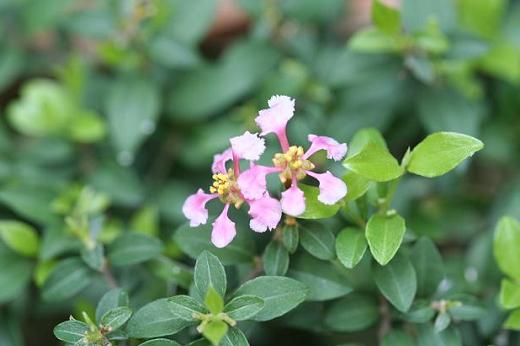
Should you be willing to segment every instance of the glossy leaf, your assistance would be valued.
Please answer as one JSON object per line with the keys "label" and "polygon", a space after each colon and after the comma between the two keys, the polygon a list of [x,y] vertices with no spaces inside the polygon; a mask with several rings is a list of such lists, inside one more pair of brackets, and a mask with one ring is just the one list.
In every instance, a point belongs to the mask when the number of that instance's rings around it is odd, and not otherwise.
{"label": "glossy leaf", "polygon": [[397,252],[403,239],[406,228],[404,219],[397,214],[387,216],[379,214],[374,214],[369,220],[366,226],[366,238],[372,254],[379,264],[386,265],[394,256]]}
{"label": "glossy leaf", "polygon": [[21,254],[21,255],[33,257],[38,253],[39,247],[39,239],[35,229],[28,225],[21,222],[9,220],[2,220],[0,223],[0,237],[6,245],[10,247],[13,250]]}
{"label": "glossy leaf", "polygon": [[374,270],[374,279],[377,286],[381,292],[389,301],[393,305],[400,311],[405,312],[409,310],[415,296],[417,289],[417,282],[415,270],[409,260],[402,255],[398,255],[386,266],[376,266]]}
{"label": "glossy leaf", "polygon": [[383,182],[393,180],[401,176],[404,172],[404,171],[395,158],[390,154],[386,148],[372,142],[370,142],[362,148],[360,152],[344,160],[344,167],[370,180],[378,182]]}
{"label": "glossy leaf", "polygon": [[231,318],[237,321],[245,320],[250,319],[263,309],[264,305],[264,300],[258,296],[246,295],[241,296],[236,297],[226,304],[224,310],[228,315]]}
{"label": "glossy leaf", "polygon": [[209,252],[205,251],[198,256],[195,266],[194,273],[194,282],[200,296],[201,298],[206,297],[209,287],[213,287],[220,296],[223,298],[226,292],[227,282],[225,270],[218,258]]}
{"label": "glossy leaf", "polygon": [[330,330],[338,332],[351,332],[365,329],[376,323],[378,316],[378,307],[376,301],[371,297],[357,293],[353,293],[335,302],[327,311],[325,317],[325,324]]}
{"label": "glossy leaf", "polygon": [[264,270],[266,275],[283,276],[287,272],[289,265],[289,254],[286,248],[278,241],[271,241],[265,249],[263,256],[263,260]]}
{"label": "glossy leaf", "polygon": [[408,164],[407,170],[412,173],[427,177],[434,177],[442,175],[448,172],[454,168],[464,160],[483,148],[483,143],[479,140],[470,136],[452,132],[438,132],[428,136],[412,150]]}
{"label": "glossy leaf", "polygon": [[127,266],[143,262],[158,256],[162,250],[162,244],[160,240],[143,234],[138,233],[128,232],[117,238],[110,246],[108,250],[108,259],[113,266]]}
{"label": "glossy leaf", "polygon": [[265,321],[273,319],[282,315],[294,308],[304,301],[308,293],[307,287],[303,284],[293,279],[275,276],[262,276],[246,282],[238,288],[233,297],[245,295],[252,295],[260,297],[264,300],[264,307],[253,319],[259,321]]}
{"label": "glossy leaf", "polygon": [[313,224],[306,227],[300,227],[300,240],[302,247],[312,255],[320,259],[329,260],[335,258],[335,238],[333,233],[327,228],[319,224]]}
{"label": "glossy leaf", "polygon": [[499,222],[495,230],[494,247],[494,254],[498,265],[501,270],[515,280],[520,280],[520,253],[518,249],[520,245],[520,223],[516,220],[510,217],[503,217]]}
{"label": "glossy leaf", "polygon": [[365,253],[367,246],[367,242],[364,235],[363,231],[355,228],[346,228],[339,233],[336,239],[336,252],[339,260],[345,267],[350,269],[355,267],[359,262],[362,258]]}
{"label": "glossy leaf", "polygon": [[160,299],[147,304],[136,311],[128,322],[126,329],[129,337],[136,338],[151,338],[165,336],[174,334],[191,325],[192,323],[179,318],[170,308],[167,299]]}

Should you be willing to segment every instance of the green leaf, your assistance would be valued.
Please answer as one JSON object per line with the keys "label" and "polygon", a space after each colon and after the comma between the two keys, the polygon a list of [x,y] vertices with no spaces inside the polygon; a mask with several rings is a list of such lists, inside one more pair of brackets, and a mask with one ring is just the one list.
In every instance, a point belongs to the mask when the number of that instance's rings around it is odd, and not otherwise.
{"label": "green leaf", "polygon": [[338,235],[336,239],[336,251],[338,258],[343,265],[347,268],[352,269],[360,262],[364,255],[367,247],[367,242],[364,234],[362,230],[356,228],[348,227],[341,231]]}
{"label": "green leaf", "polygon": [[381,292],[390,302],[394,306],[401,312],[405,312],[409,310],[415,296],[417,289],[417,284],[415,271],[409,260],[402,255],[397,255],[387,266],[376,266],[374,272],[374,279],[377,286]]}
{"label": "green leaf", "polygon": [[308,288],[303,284],[293,279],[284,277],[270,276],[262,276],[246,282],[238,288],[238,290],[234,293],[234,297],[245,295],[252,295],[260,297],[264,300],[264,307],[253,319],[257,321],[265,321],[273,319],[280,316],[293,309],[305,300],[308,293]]}
{"label": "green leaf", "polygon": [[232,327],[231,329],[230,327],[227,333],[222,340],[220,344],[220,346],[249,346],[249,343],[246,337],[242,331],[236,327]]}
{"label": "green leaf", "polygon": [[239,321],[246,320],[250,319],[263,309],[264,305],[264,300],[258,296],[248,295],[244,295],[242,296],[238,296],[234,298],[229,302],[225,305],[224,311],[228,316],[234,320]]}
{"label": "green leaf", "polygon": [[[270,71],[279,58],[278,52],[264,43],[252,40],[237,43],[227,50],[220,60],[216,64],[210,65],[205,64],[178,80],[169,98],[170,102],[169,106],[172,116],[178,121],[203,119],[222,111],[253,90],[265,77],[266,72]],[[197,102],[202,99],[206,102]]]}
{"label": "green leaf", "polygon": [[516,281],[520,281],[520,251],[517,250],[520,248],[520,224],[517,220],[510,217],[503,217],[499,222],[495,230],[494,243],[494,253],[496,261],[501,271],[508,275]]}
{"label": "green leaf", "polygon": [[377,303],[372,297],[358,293],[352,293],[332,304],[325,314],[325,324],[328,329],[338,332],[351,332],[365,329],[377,322],[379,316]]}
{"label": "green leaf", "polygon": [[96,244],[94,248],[90,249],[86,247],[84,247],[80,250],[80,254],[83,261],[91,268],[98,271],[102,270],[105,263],[103,246],[100,244]]}
{"label": "green leaf", "polygon": [[206,325],[204,327],[202,334],[215,346],[219,345],[220,342],[227,332],[229,327],[224,321],[218,320],[212,320]]}
{"label": "green leaf", "polygon": [[369,220],[366,226],[366,238],[372,254],[379,264],[386,265],[394,256],[397,252],[401,244],[406,230],[405,221],[402,217],[397,214],[387,216],[379,214],[374,214]]}
{"label": "green leaf", "polygon": [[404,0],[401,7],[401,14],[403,26],[407,31],[414,32],[422,29],[427,25],[429,21],[435,20],[436,23],[439,23],[441,29],[448,31],[456,27],[457,21],[455,5],[455,1],[451,0]]}
{"label": "green leaf", "polygon": [[383,148],[388,149],[386,142],[383,136],[379,130],[375,128],[362,128],[355,133],[351,140],[349,144],[347,156],[348,157],[352,156],[360,152],[367,144],[371,142],[382,147]]}
{"label": "green leaf", "polygon": [[377,27],[382,30],[388,33],[396,33],[400,31],[400,13],[394,8],[388,6],[383,3],[379,0],[377,0],[372,3],[372,20]]}
{"label": "green leaf", "polygon": [[13,252],[0,243],[0,269],[0,288],[0,303],[4,303],[16,298],[25,288],[30,281],[33,267],[33,265],[30,260]]}
{"label": "green leaf", "polygon": [[122,307],[117,307],[110,310],[103,314],[101,318],[100,323],[102,326],[110,328],[111,331],[116,330],[125,324],[132,315],[132,310],[125,306],[120,306]]}
{"label": "green leaf", "polygon": [[435,331],[432,325],[428,323],[418,325],[418,331],[417,346],[461,346],[463,345],[460,334],[458,328],[455,328],[452,326],[439,333],[435,332]]}
{"label": "green leaf", "polygon": [[356,32],[351,38],[347,46],[354,51],[365,53],[393,53],[398,52],[403,49],[406,42],[399,35],[387,32],[375,27],[369,27],[371,28],[362,29]]}
{"label": "green leaf", "polygon": [[399,177],[404,173],[404,169],[399,164],[395,158],[390,154],[388,150],[372,142],[368,142],[360,152],[344,160],[344,167],[370,180],[378,182],[383,182],[393,180]]}
{"label": "green leaf", "polygon": [[370,181],[362,176],[352,171],[347,171],[343,177],[343,180],[347,186],[348,190],[347,194],[344,200],[347,202],[356,200],[364,195],[368,190],[370,186]]}
{"label": "green leaf", "polygon": [[210,251],[214,254],[226,265],[241,263],[248,263],[252,261],[256,250],[250,234],[244,230],[244,231],[237,230],[237,235],[231,243],[224,248],[219,249],[210,243],[211,231],[211,225],[209,224],[195,228],[191,228],[188,223],[177,229],[174,235],[174,239],[182,251],[193,258],[197,258],[204,250]]}
{"label": "green leaf", "polygon": [[151,338],[165,336],[174,334],[194,323],[186,321],[174,314],[166,298],[163,299],[160,299],[147,304],[138,310],[129,321],[126,327],[129,337],[134,338]]}
{"label": "green leaf", "polygon": [[72,297],[89,285],[92,279],[92,271],[78,258],[69,258],[59,262],[54,268],[49,277],[46,281],[42,289],[42,297],[44,301],[52,302],[64,300]]}
{"label": "green leaf", "polygon": [[504,324],[504,328],[508,329],[517,330],[517,331],[520,330],[520,309],[512,312],[507,319]]}
{"label": "green leaf", "polygon": [[203,251],[198,257],[195,265],[194,274],[194,282],[200,297],[204,299],[210,287],[213,287],[220,296],[224,297],[226,292],[227,282],[225,270],[219,259],[211,253],[207,251]]}
{"label": "green leaf", "polygon": [[329,229],[322,225],[318,224],[313,224],[310,228],[306,227],[300,227],[300,235],[301,237],[300,242],[304,249],[317,258],[324,260],[331,260],[335,258],[335,236]]}
{"label": "green leaf", "polygon": [[299,230],[298,226],[288,226],[283,229],[282,235],[282,239],[284,247],[290,252],[288,253],[294,254],[296,251],[298,247],[299,239]]}
{"label": "green leaf", "polygon": [[410,322],[417,323],[424,323],[430,321],[434,316],[436,312],[431,306],[430,302],[420,301],[416,301],[411,307],[407,313],[403,314],[403,319]]}
{"label": "green leaf", "polygon": [[116,288],[109,291],[103,295],[98,304],[96,308],[96,320],[99,324],[103,315],[105,315],[109,311],[119,307],[124,307],[129,305],[129,298],[127,293],[123,290],[119,288]]}
{"label": "green leaf", "polygon": [[33,257],[38,253],[39,245],[39,240],[38,235],[33,227],[24,223],[12,220],[2,220],[0,223],[0,237],[8,247],[22,255],[26,256]]}
{"label": "green leaf", "polygon": [[183,320],[188,321],[195,321],[194,314],[203,314],[207,312],[206,308],[200,303],[192,297],[184,295],[178,295],[172,297],[168,299],[168,303],[169,307],[173,313],[175,315]]}
{"label": "green leaf", "polygon": [[507,279],[503,279],[501,283],[501,288],[499,298],[500,296],[500,304],[506,309],[514,309],[520,307],[520,286],[512,281]]}
{"label": "green leaf", "polygon": [[217,5],[219,3],[215,0],[200,0],[195,2],[175,1],[175,9],[168,31],[174,37],[186,44],[195,45],[202,39],[211,27],[214,22],[217,11]]}
{"label": "green leaf", "polygon": [[[263,256],[263,264],[266,275],[281,276],[285,275],[288,269],[289,265],[289,254],[286,248],[278,241],[272,240],[265,249]],[[286,232],[286,230],[283,231]]]}
{"label": "green leaf", "polygon": [[422,141],[412,150],[409,162],[407,168],[408,172],[427,177],[434,177],[442,175],[448,172],[454,168],[461,162],[483,148],[483,143],[477,139],[470,136],[452,132],[438,132],[428,136]]}
{"label": "green leaf", "polygon": [[159,90],[155,84],[150,80],[142,78],[120,79],[110,88],[110,92],[107,97],[105,109],[108,117],[111,137],[116,149],[121,153],[125,152],[132,156],[133,153],[147,136],[155,129],[155,124],[159,114],[160,100]]}
{"label": "green leaf", "polygon": [[304,193],[306,207],[304,213],[298,216],[298,218],[303,219],[318,219],[329,218],[333,216],[339,211],[340,205],[338,204],[328,205],[321,203],[318,199],[319,192],[319,188],[303,184],[299,184],[299,187]]}
{"label": "green leaf", "polygon": [[60,340],[69,343],[76,343],[80,341],[86,334],[89,330],[89,326],[85,323],[81,321],[74,320],[70,320],[61,323],[56,326],[53,331],[54,335]]}
{"label": "green leaf", "polygon": [[145,342],[138,345],[139,346],[181,346],[180,344],[172,340],[160,338],[161,339],[157,339],[149,340]]}
{"label": "green leaf", "polygon": [[306,300],[311,301],[323,301],[337,298],[346,295],[352,291],[352,287],[347,277],[336,267],[330,261],[322,261],[308,255],[303,254],[295,257],[288,275],[303,283],[309,288],[309,292],[307,296]]}
{"label": "green leaf", "polygon": [[412,337],[400,330],[396,330],[394,329],[384,336],[382,344],[382,346],[415,346],[416,344]]}
{"label": "green leaf", "polygon": [[459,298],[453,298],[460,303],[454,306],[450,306],[448,309],[449,314],[455,319],[460,320],[470,321],[474,320],[478,320],[484,317],[488,314],[488,310],[480,303],[476,299],[471,296],[463,296]]}
{"label": "green leaf", "polygon": [[162,251],[163,247],[161,242],[159,239],[142,234],[139,233],[127,232],[118,237],[109,247],[108,252],[108,259],[113,266],[127,266],[143,262],[151,259],[159,255]]}
{"label": "green leaf", "polygon": [[446,313],[448,312],[444,312],[438,314],[434,322],[434,329],[437,333],[441,332],[447,328],[450,324],[451,323],[451,319],[450,314]]}
{"label": "green leaf", "polygon": [[214,286],[209,286],[204,300],[205,304],[209,311],[213,314],[217,314],[222,312],[224,308],[224,303],[223,299],[219,294],[213,287]]}
{"label": "green leaf", "polygon": [[417,294],[420,296],[429,296],[435,293],[440,283],[445,276],[444,265],[441,256],[434,243],[428,237],[421,237],[414,246],[410,255],[410,259],[415,269],[417,280]]}

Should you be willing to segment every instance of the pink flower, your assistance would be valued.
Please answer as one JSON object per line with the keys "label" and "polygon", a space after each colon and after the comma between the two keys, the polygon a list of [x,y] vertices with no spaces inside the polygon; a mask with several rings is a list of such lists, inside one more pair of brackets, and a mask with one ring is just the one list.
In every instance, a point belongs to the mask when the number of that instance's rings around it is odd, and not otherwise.
{"label": "pink flower", "polygon": [[217,197],[217,195],[213,194],[208,194],[204,193],[200,187],[196,193],[188,197],[183,205],[182,211],[186,218],[190,220],[190,227],[196,227],[207,222],[208,212],[205,205],[209,201]]}
{"label": "pink flower", "polygon": [[237,181],[240,188],[244,196],[248,199],[256,199],[261,198],[265,194],[266,190],[266,176],[271,173],[281,171],[275,167],[271,167],[256,165],[252,164],[250,168],[242,173],[239,177]]}
{"label": "pink flower", "polygon": [[282,211],[281,206],[279,201],[271,197],[267,193],[261,198],[255,200],[249,201],[250,208],[249,213],[252,218],[250,221],[250,228],[256,232],[264,232],[268,229],[275,229],[279,222],[281,218]]}
{"label": "pink flower", "polygon": [[[265,193],[265,185],[262,189],[262,193],[243,193],[237,181],[242,181],[241,185],[249,192],[249,184],[253,184],[254,178],[251,174],[241,177],[239,159],[244,159],[252,161],[258,159],[265,149],[264,140],[257,135],[247,132],[240,136],[229,139],[232,147],[219,154],[215,155],[212,167],[214,181],[210,188],[210,194],[204,193],[202,189],[187,198],[183,206],[183,212],[193,228],[206,223],[208,218],[207,202],[218,198],[224,205],[224,209],[212,224],[212,231],[211,240],[216,247],[223,247],[229,244],[236,235],[235,223],[229,219],[227,214],[231,204],[239,209],[242,204],[249,204],[250,208],[249,213],[251,217],[250,226],[255,232],[262,232],[276,227],[281,217],[281,207],[279,202]],[[227,169],[226,165],[229,160],[233,161],[232,168]],[[256,166],[251,162],[251,168]]]}
{"label": "pink flower", "polygon": [[347,186],[342,180],[338,178],[333,175],[328,171],[324,173],[315,173],[307,170],[307,174],[313,177],[319,181],[319,186],[320,192],[318,196],[318,200],[324,204],[331,205],[336,203],[346,195],[347,191]]}
{"label": "pink flower", "polygon": [[328,137],[324,136],[320,136],[309,134],[308,139],[312,144],[303,156],[305,160],[316,152],[320,150],[327,150],[327,158],[337,161],[341,160],[346,154],[347,150],[347,145],[344,143],[338,143],[335,139]]}
{"label": "pink flower", "polygon": [[288,122],[294,115],[295,100],[287,96],[273,95],[268,102],[269,108],[265,109],[259,111],[259,116],[254,120],[262,130],[261,135],[264,136],[270,133],[275,133],[282,144],[284,151],[288,149],[288,143],[286,133],[286,126]]}
{"label": "pink flower", "polygon": [[305,199],[303,191],[299,188],[295,182],[291,187],[282,193],[281,204],[283,212],[289,215],[293,216],[297,216],[302,214],[305,210]]}
{"label": "pink flower", "polygon": [[257,134],[252,134],[246,131],[243,135],[231,138],[230,140],[233,153],[237,155],[239,158],[248,160],[253,161],[259,160],[260,156],[261,156],[265,149],[265,141],[263,138],[259,138]]}
{"label": "pink flower", "polygon": [[226,204],[221,214],[215,220],[212,224],[213,228],[211,236],[211,240],[214,245],[219,248],[222,248],[226,246],[232,241],[236,234],[235,223],[228,218],[227,213],[229,208],[229,204]]}
{"label": "pink flower", "polygon": [[303,192],[298,188],[297,183],[308,175],[318,180],[320,191],[318,200],[325,204],[335,204],[347,194],[347,187],[343,181],[333,176],[330,172],[320,173],[313,172],[315,165],[308,159],[318,151],[323,150],[327,151],[327,158],[339,161],[346,155],[347,147],[345,143],[339,143],[335,139],[325,136],[309,135],[308,140],[312,143],[307,151],[297,146],[290,146],[286,134],[286,127],[294,112],[294,100],[286,96],[274,96],[268,101],[270,108],[260,111],[256,121],[262,131],[261,136],[270,133],[275,133],[279,140],[283,152],[276,154],[273,159],[274,167],[253,166],[243,174],[243,178],[238,181],[242,191],[254,199],[266,192],[266,174],[278,172],[282,183],[291,185],[282,195],[281,203],[284,213],[294,216],[301,215],[305,210],[305,198]]}
{"label": "pink flower", "polygon": [[212,172],[215,173],[225,173],[227,172],[226,167],[226,163],[230,160],[232,159],[232,150],[233,149],[229,148],[223,152],[219,154],[214,155],[214,157],[212,167]]}

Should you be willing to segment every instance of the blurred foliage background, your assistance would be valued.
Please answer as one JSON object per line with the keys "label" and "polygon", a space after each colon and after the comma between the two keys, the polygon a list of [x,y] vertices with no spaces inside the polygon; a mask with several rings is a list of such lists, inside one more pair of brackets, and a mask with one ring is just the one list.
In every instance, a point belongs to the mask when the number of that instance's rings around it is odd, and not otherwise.
{"label": "blurred foliage background", "polygon": [[[295,142],[305,143],[307,133],[320,133],[348,143],[356,130],[372,126],[382,131],[394,155],[400,157],[427,134],[436,131],[456,131],[478,137],[487,145],[474,161],[435,181],[408,176],[399,188],[394,204],[417,234],[433,237],[443,253],[449,277],[446,284],[476,294],[488,308],[487,317],[461,329],[466,345],[490,343],[505,337],[499,327],[504,314],[494,305],[500,277],[492,258],[492,231],[500,215],[520,215],[520,2],[512,0],[406,0],[390,3],[401,8],[402,30],[374,28],[370,22],[371,0],[195,0],[0,0],[0,218],[24,220],[38,230],[40,241],[39,259],[26,262],[6,256],[0,258],[0,345],[55,345],[51,328],[73,311],[90,310],[103,291],[94,287],[78,297],[54,304],[43,301],[37,291],[55,260],[78,244],[63,228],[62,220],[81,185],[106,194],[112,203],[101,236],[107,244],[123,229],[138,228],[164,238],[170,258],[183,258],[171,235],[184,220],[180,209],[185,198],[199,186],[210,184],[209,167],[213,154],[226,148],[229,137],[255,128],[253,119],[272,94],[286,94],[297,99],[297,113],[288,131]],[[280,325],[257,339],[256,345],[273,343],[316,345],[321,334]],[[144,301],[155,294],[152,284],[134,299]]]}

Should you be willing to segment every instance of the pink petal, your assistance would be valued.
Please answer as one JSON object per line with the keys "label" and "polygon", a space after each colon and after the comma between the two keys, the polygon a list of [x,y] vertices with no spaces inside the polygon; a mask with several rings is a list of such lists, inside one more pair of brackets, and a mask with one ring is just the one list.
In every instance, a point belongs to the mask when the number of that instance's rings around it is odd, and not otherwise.
{"label": "pink petal", "polygon": [[330,205],[334,204],[340,200],[346,195],[347,191],[347,187],[345,183],[340,179],[336,177],[329,172],[321,173],[321,174],[308,171],[306,173],[319,181],[319,186],[320,192],[318,196],[318,200],[324,204]]}
{"label": "pink petal", "polygon": [[305,211],[305,199],[303,191],[298,188],[297,185],[294,185],[282,193],[281,204],[283,212],[288,215],[297,216],[301,214]]}
{"label": "pink petal", "polygon": [[259,138],[257,134],[251,134],[250,132],[246,131],[243,135],[231,138],[230,140],[232,149],[233,151],[239,158],[254,161],[258,160],[265,149],[265,141],[263,138]]}
{"label": "pink petal", "polygon": [[266,191],[266,178],[267,174],[268,174],[280,171],[277,167],[271,167],[256,165],[253,164],[249,169],[245,171],[240,174],[237,180],[241,192],[246,199],[257,199],[262,197]]}
{"label": "pink petal", "polygon": [[226,166],[227,161],[231,160],[232,158],[232,152],[231,148],[229,148],[219,154],[214,155],[214,157],[212,167],[212,172],[215,173],[224,173],[224,175],[227,171]]}
{"label": "pink petal", "polygon": [[265,109],[259,111],[259,114],[255,120],[257,124],[262,130],[261,135],[265,135],[269,133],[274,133],[278,134],[285,131],[286,124],[294,116],[294,111],[295,101],[288,96],[274,95],[268,101],[269,108]]}
{"label": "pink petal", "polygon": [[235,223],[228,218],[227,213],[229,208],[229,204],[226,204],[222,212],[217,219],[216,218],[212,225],[213,227],[211,236],[211,240],[214,245],[219,248],[222,248],[226,246],[232,241],[236,234]]}
{"label": "pink petal", "polygon": [[279,201],[271,197],[266,193],[262,198],[250,201],[249,202],[250,210],[249,208],[249,213],[252,218],[250,221],[250,228],[256,232],[264,232],[268,229],[272,230],[276,228],[281,218],[282,213],[281,206]]}
{"label": "pink petal", "polygon": [[207,222],[208,216],[208,212],[205,206],[208,201],[217,197],[217,195],[213,194],[205,194],[201,188],[194,194],[193,194],[187,198],[183,205],[182,210],[186,218],[190,220],[190,227],[196,227]]}
{"label": "pink petal", "polygon": [[341,160],[346,154],[347,150],[347,145],[344,143],[339,143],[334,139],[330,137],[324,136],[319,136],[312,134],[308,135],[308,139],[311,143],[310,147],[304,155],[303,158],[306,159],[312,155],[316,152],[320,150],[327,150],[327,158],[337,161]]}

